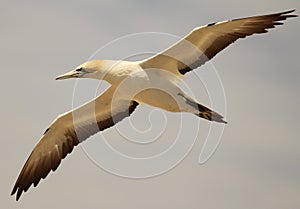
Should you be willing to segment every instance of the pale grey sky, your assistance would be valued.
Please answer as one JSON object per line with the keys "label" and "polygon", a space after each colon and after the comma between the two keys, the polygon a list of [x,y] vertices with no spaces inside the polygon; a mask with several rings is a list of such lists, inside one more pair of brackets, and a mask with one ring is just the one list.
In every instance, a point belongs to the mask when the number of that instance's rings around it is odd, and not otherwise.
{"label": "pale grey sky", "polygon": [[[219,209],[251,209],[255,208],[274,209],[288,208],[295,209],[300,207],[300,143],[299,139],[300,101],[299,92],[300,86],[299,43],[300,29],[299,18],[287,20],[285,25],[273,30],[267,34],[254,36],[237,42],[215,57],[212,62],[219,74],[223,83],[227,102],[227,119],[229,123],[226,127],[218,150],[206,164],[200,166],[197,162],[204,139],[200,133],[190,154],[175,168],[163,175],[147,179],[135,180],[118,177],[102,170],[89,160],[81,148],[77,147],[69,157],[63,161],[58,170],[41,182],[37,188],[32,188],[17,202],[9,195],[19,172],[33,147],[43,132],[58,114],[65,112],[72,107],[72,95],[75,81],[57,82],[54,78],[87,60],[90,55],[105,44],[124,35],[141,32],[163,32],[183,36],[195,27],[212,22],[235,18],[294,9],[300,11],[300,2],[296,0],[277,1],[271,0],[259,0],[245,1],[231,0],[223,1],[211,0],[207,1],[53,1],[46,2],[36,1],[3,1],[0,8],[2,73],[0,87],[2,97],[1,114],[2,143],[0,155],[2,167],[0,197],[1,208],[125,208],[136,209],[168,208],[177,209],[185,208],[194,209],[204,208]],[[118,137],[113,129],[105,132],[106,136]],[[208,127],[208,123],[200,123],[202,129]],[[200,71],[210,69],[204,66]],[[118,58],[111,54],[110,59]]]}

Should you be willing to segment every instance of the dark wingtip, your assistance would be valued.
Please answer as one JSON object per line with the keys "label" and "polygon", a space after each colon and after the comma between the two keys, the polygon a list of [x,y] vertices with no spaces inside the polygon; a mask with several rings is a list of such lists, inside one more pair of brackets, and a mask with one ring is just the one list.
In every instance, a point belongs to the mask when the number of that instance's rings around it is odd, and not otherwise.
{"label": "dark wingtip", "polygon": [[13,195],[16,193],[17,187],[15,185],[10,195],[12,196]]}
{"label": "dark wingtip", "polygon": [[296,11],[295,9],[291,9],[293,10],[289,10],[284,12],[278,13],[281,15],[287,18],[294,17],[298,17],[298,15],[297,14],[285,15],[288,14],[292,13]]}
{"label": "dark wingtip", "polygon": [[295,9],[290,9],[292,10],[288,10],[284,12],[281,12],[281,14],[286,14],[291,13],[297,10]]}
{"label": "dark wingtip", "polygon": [[23,191],[20,189],[19,190],[17,186],[14,186],[14,187],[11,193],[11,196],[15,194],[17,191],[16,200],[17,201],[18,201]]}
{"label": "dark wingtip", "polygon": [[18,201],[23,191],[19,189],[17,193],[16,200],[17,201]]}

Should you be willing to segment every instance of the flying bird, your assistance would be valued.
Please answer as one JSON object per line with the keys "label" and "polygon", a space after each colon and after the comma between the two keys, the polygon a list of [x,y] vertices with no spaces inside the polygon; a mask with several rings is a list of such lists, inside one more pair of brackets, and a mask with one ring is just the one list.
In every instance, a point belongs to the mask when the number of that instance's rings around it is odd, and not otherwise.
{"label": "flying bird", "polygon": [[227,123],[221,115],[188,96],[179,86],[180,82],[187,73],[199,67],[211,59],[220,51],[240,38],[244,38],[253,34],[267,33],[267,29],[273,28],[278,25],[283,25],[282,21],[298,15],[292,14],[293,10],[283,12],[213,23],[196,28],[176,43],[162,52],[144,60],[132,62],[128,61],[94,60],[83,63],[74,70],[56,78],[58,80],[73,78],[89,78],[107,81],[112,86],[100,96],[78,108],[60,115],[53,122],[46,130],[28,158],[20,173],[10,195],[16,194],[16,201],[20,198],[21,194],[29,189],[31,185],[37,186],[40,180],[45,178],[51,170],[55,171],[60,163],[75,146],[97,132],[102,131],[113,126],[118,122],[127,117],[141,104],[146,104],[172,112],[188,112],[207,120],[222,123]]}

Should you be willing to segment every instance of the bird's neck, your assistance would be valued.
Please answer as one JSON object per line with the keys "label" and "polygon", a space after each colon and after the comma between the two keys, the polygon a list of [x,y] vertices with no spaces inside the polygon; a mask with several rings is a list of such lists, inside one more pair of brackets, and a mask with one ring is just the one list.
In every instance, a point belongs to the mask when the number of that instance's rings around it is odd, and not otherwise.
{"label": "bird's neck", "polygon": [[118,84],[124,79],[130,75],[130,74],[136,70],[137,66],[138,65],[134,62],[126,61],[119,61],[109,60],[105,60],[104,62],[103,60],[102,69],[100,75],[99,75],[101,80],[104,80],[110,83],[111,85]]}

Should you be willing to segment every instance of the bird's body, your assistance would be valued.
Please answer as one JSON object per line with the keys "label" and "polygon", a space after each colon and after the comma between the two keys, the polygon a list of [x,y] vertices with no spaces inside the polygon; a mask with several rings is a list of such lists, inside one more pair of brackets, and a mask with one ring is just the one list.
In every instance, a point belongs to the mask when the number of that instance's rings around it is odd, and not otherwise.
{"label": "bird's body", "polygon": [[[121,100],[129,101],[133,100],[141,104],[146,104],[172,112],[190,112],[196,114],[200,114],[198,105],[198,102],[188,96],[179,86],[183,77],[181,73],[171,73],[165,70],[154,68],[143,68],[140,62],[120,61],[108,60],[93,60],[87,62],[77,68],[88,66],[101,66],[101,72],[100,70],[91,78],[100,80],[104,80],[110,83],[113,96],[112,103],[112,107]],[[215,114],[215,116],[220,118],[215,118],[218,122],[222,122],[223,117],[212,111],[207,108],[206,111]]]}
{"label": "bird's body", "polygon": [[96,133],[111,127],[131,114],[138,105],[146,104],[172,112],[188,112],[210,121],[226,123],[221,115],[202,105],[197,101],[186,94],[179,85],[185,74],[202,65],[223,49],[238,39],[257,33],[265,33],[270,28],[283,24],[281,21],[297,15],[289,14],[294,11],[288,11],[280,13],[239,19],[210,24],[196,28],[180,41],[164,51],[145,60],[133,62],[126,61],[94,60],[83,63],[74,70],[57,78],[58,80],[70,78],[89,78],[106,81],[111,84],[108,90],[93,100],[76,109],[58,116],[45,132],[29,156],[13,188],[12,195],[17,193],[17,201],[23,192],[27,190],[32,184],[37,185],[41,179],[46,177],[51,170],[55,171],[64,157],[71,152],[74,146]]}

